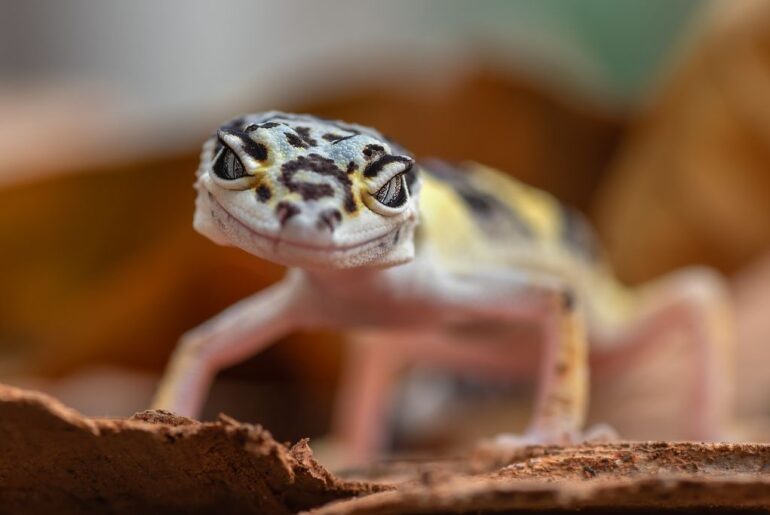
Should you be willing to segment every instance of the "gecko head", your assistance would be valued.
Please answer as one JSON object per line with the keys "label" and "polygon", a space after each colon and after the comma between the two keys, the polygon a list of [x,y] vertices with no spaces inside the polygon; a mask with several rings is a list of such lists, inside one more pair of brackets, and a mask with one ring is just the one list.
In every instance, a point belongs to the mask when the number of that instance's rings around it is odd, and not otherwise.
{"label": "gecko head", "polygon": [[250,253],[279,264],[309,268],[347,268],[369,266],[391,266],[408,261],[414,257],[413,235],[418,216],[417,197],[419,185],[414,160],[401,148],[371,128],[303,115],[268,112],[238,117],[222,125],[204,145],[196,183],[197,195],[194,225],[197,230],[219,244],[237,246]]}

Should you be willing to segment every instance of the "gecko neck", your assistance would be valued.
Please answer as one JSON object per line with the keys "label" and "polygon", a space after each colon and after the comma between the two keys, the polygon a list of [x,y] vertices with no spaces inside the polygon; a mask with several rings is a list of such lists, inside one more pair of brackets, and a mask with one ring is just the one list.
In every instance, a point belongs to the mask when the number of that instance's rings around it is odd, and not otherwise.
{"label": "gecko neck", "polygon": [[358,268],[342,269],[338,270],[332,269],[292,269],[289,273],[298,273],[304,275],[308,282],[314,285],[327,289],[332,289],[336,290],[349,288],[354,284],[356,288],[365,287],[369,287],[383,281],[393,267],[356,267]]}
{"label": "gecko neck", "polygon": [[421,274],[421,268],[416,260],[411,260],[401,264],[387,267],[364,267],[340,270],[313,270],[309,269],[291,270],[291,273],[295,273],[313,290],[350,300],[355,299],[389,298],[406,288],[411,289],[415,288]]}

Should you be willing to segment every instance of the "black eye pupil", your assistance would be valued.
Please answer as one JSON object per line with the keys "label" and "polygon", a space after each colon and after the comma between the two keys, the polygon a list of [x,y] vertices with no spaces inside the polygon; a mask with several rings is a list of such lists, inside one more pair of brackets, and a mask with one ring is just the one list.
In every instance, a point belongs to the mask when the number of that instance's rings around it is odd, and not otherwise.
{"label": "black eye pupil", "polygon": [[234,180],[245,176],[246,174],[245,170],[241,162],[232,150],[225,147],[214,157],[214,161],[212,167],[213,172],[220,178],[224,180]]}
{"label": "black eye pupil", "polygon": [[403,174],[399,174],[388,181],[376,194],[376,199],[382,204],[388,207],[395,208],[402,206],[407,201],[407,189],[404,180]]}

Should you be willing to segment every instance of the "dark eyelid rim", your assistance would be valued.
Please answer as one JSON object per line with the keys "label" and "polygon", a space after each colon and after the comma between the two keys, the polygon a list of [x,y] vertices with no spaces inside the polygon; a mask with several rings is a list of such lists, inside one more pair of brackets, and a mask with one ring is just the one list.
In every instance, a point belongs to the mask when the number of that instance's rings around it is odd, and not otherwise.
{"label": "dark eyelid rim", "polygon": [[217,140],[225,147],[236,154],[237,157],[238,153],[236,148],[235,150],[223,137],[225,135],[231,135],[241,138],[238,130],[234,130],[219,129],[217,132]]}
{"label": "dark eyelid rim", "polygon": [[218,150],[215,144],[210,162],[212,168],[214,167],[220,157],[224,159],[224,152],[229,151],[232,153],[234,158],[238,160],[242,169],[245,172],[243,176],[232,179],[224,179],[220,177],[215,173],[213,174],[220,180],[231,182],[238,181],[252,176],[247,171],[248,169],[239,155],[238,151],[234,149],[222,138],[222,134],[235,133],[234,135],[240,137],[237,130],[225,130],[219,129],[217,132],[217,139],[221,146]]}
{"label": "dark eyelid rim", "polygon": [[399,162],[404,164],[405,166],[404,170],[397,173],[406,173],[414,166],[415,162],[411,157],[399,155],[386,154],[368,164],[364,170],[363,175],[367,178],[375,178],[385,166],[394,162]]}
{"label": "dark eyelid rim", "polygon": [[[238,156],[239,152],[227,143],[222,136],[227,135],[232,135],[239,139],[241,143],[241,151],[250,157],[258,161],[265,161],[268,157],[268,151],[265,145],[254,141],[248,133],[242,130],[236,129],[219,129],[217,132],[217,139],[225,146],[226,146]],[[242,159],[240,163],[244,164]]]}
{"label": "dark eyelid rim", "polygon": [[228,150],[234,154],[245,170],[246,168],[239,155],[237,150],[232,148],[221,136],[220,134],[222,131],[221,130],[217,132],[217,138],[222,146],[217,150],[216,145],[215,147],[212,152],[213,152],[211,159],[212,164],[216,162],[217,158],[220,154],[226,150]]}

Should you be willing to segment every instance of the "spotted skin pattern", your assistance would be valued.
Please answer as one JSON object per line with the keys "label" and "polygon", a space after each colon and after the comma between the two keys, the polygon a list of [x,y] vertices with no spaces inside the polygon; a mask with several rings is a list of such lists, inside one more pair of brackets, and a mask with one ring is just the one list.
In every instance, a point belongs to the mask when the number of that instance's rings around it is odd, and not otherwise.
{"label": "spotted skin pattern", "polygon": [[[453,165],[433,160],[421,167],[413,165],[413,159],[402,149],[390,141],[388,146],[403,154],[391,153],[380,143],[369,143],[355,146],[346,152],[335,152],[333,147],[366,133],[384,141],[382,136],[372,130],[337,122],[280,113],[265,117],[240,117],[223,125],[218,132],[238,138],[242,151],[259,163],[270,159],[266,145],[259,140],[260,132],[273,131],[278,140],[291,148],[290,157],[283,153],[278,180],[274,184],[266,179],[254,186],[256,199],[274,206],[276,217],[282,222],[287,220],[286,212],[299,212],[302,203],[342,194],[343,201],[339,212],[343,220],[355,217],[363,206],[359,193],[364,187],[364,179],[376,178],[383,170],[393,165],[403,165],[407,173],[407,182],[413,189],[419,172],[429,175],[428,184],[438,183],[451,189],[446,209],[450,209],[474,225],[476,232],[465,236],[467,242],[477,240],[470,246],[479,247],[493,246],[525,249],[534,243],[552,245],[570,259],[579,258],[581,266],[602,268],[603,264],[591,230],[581,216],[544,193],[516,182],[510,178],[475,164]],[[295,195],[292,200],[272,195],[279,187]],[[225,145],[218,138],[213,156]],[[486,180],[487,175],[495,175],[495,181]]]}
{"label": "spotted skin pattern", "polygon": [[[239,117],[224,124],[211,141],[213,148],[207,155],[215,171],[222,166],[226,156],[225,151],[230,150],[254,163],[257,171],[263,164],[280,162],[276,175],[264,174],[259,181],[251,185],[256,199],[272,208],[276,219],[282,224],[301,211],[301,205],[322,199],[341,199],[341,205],[325,210],[325,214],[318,219],[327,227],[330,220],[341,222],[359,216],[364,204],[360,196],[383,172],[392,174],[393,170],[406,174],[409,181],[414,182],[413,159],[402,149],[393,143],[381,144],[386,139],[375,131],[364,127],[283,113],[268,114]],[[218,173],[223,180],[230,179]]]}
{"label": "spotted skin pattern", "polygon": [[195,229],[219,244],[236,246],[256,256],[289,267],[284,280],[248,298],[183,336],[160,386],[153,406],[193,417],[199,412],[215,372],[249,357],[291,331],[312,328],[330,328],[349,332],[354,341],[369,341],[368,345],[354,345],[340,393],[338,434],[352,457],[365,458],[385,441],[387,396],[401,368],[421,362],[451,368],[478,367],[480,375],[514,369],[508,352],[489,360],[494,350],[483,345],[456,345],[459,326],[480,327],[488,323],[533,323],[541,325],[543,355],[532,422],[524,435],[505,435],[495,440],[498,445],[575,442],[582,439],[587,405],[589,350],[620,370],[623,359],[673,329],[685,332],[703,368],[692,391],[690,438],[710,439],[719,433],[729,411],[729,379],[724,367],[732,340],[729,304],[722,279],[711,270],[687,269],[631,291],[613,277],[590,226],[580,214],[549,195],[479,163],[449,164],[435,160],[416,161],[408,151],[370,127],[274,111],[238,117],[222,125],[204,145],[196,182]]}

